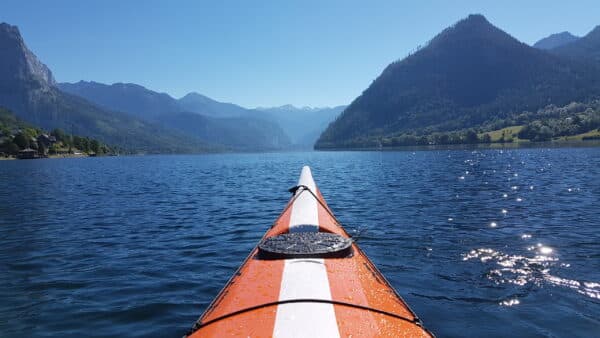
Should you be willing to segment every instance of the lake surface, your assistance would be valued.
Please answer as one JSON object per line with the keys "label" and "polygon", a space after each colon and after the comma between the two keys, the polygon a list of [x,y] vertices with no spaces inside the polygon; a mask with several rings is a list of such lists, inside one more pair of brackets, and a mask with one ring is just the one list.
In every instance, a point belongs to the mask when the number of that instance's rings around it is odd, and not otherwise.
{"label": "lake surface", "polygon": [[600,148],[370,152],[328,152],[91,158],[24,161],[0,161],[0,336],[180,337],[188,330],[283,209],[303,164],[311,165],[316,182],[332,209],[373,261],[428,327],[439,337],[553,336],[558,337],[589,336],[600,333]]}

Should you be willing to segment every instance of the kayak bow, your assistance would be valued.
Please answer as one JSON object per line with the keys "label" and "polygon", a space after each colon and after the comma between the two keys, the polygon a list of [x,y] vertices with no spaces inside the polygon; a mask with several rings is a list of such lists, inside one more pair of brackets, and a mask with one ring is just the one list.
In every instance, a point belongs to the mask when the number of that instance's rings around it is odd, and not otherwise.
{"label": "kayak bow", "polygon": [[188,337],[328,337],[431,337],[418,318],[369,259],[337,221],[316,186],[309,167],[305,166],[302,170],[298,185],[290,190],[293,196],[280,216],[190,331]]}

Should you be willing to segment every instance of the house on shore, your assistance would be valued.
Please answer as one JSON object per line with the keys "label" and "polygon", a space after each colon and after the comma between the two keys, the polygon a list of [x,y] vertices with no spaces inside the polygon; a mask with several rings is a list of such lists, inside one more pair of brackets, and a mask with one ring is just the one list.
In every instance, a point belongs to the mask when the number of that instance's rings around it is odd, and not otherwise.
{"label": "house on shore", "polygon": [[18,153],[17,158],[20,159],[34,159],[39,157],[38,155],[38,151],[30,148],[25,148],[27,149],[20,150]]}
{"label": "house on shore", "polygon": [[45,134],[41,134],[37,137],[36,141],[40,155],[41,156],[47,156],[49,148],[57,142],[56,137],[51,135]]}

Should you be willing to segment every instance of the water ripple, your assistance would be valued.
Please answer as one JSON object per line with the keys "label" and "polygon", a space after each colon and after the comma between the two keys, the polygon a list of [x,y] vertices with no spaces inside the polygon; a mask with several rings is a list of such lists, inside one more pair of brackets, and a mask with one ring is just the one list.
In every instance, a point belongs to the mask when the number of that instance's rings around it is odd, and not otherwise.
{"label": "water ripple", "polygon": [[335,214],[403,297],[437,336],[585,336],[600,329],[600,243],[597,214],[600,204],[600,148],[578,149],[465,150],[405,152],[338,152],[127,157],[0,162],[0,330],[2,337],[35,336],[123,336],[156,337],[181,336],[212,300],[281,211],[290,196],[286,189],[295,184],[301,165],[311,165],[318,184]]}

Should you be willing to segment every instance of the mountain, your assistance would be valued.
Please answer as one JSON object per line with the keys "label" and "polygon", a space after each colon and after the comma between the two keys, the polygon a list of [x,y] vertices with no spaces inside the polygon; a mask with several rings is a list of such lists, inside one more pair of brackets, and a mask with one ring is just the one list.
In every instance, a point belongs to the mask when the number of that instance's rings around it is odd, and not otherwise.
{"label": "mountain", "polygon": [[64,93],[58,89],[51,72],[26,46],[17,27],[1,22],[0,27],[0,105],[12,110],[17,116],[27,122],[45,129],[61,128],[65,131],[94,138],[106,143],[145,152],[196,152],[209,150],[209,146],[200,141],[135,118],[123,113],[114,112],[103,109],[79,97]]}
{"label": "mountain", "polygon": [[346,106],[326,107],[316,108],[306,107],[298,108],[292,105],[285,105],[280,107],[260,108],[255,109],[269,115],[273,120],[277,121],[282,128],[290,137],[292,143],[298,147],[305,148],[312,148],[319,136],[334,119],[344,110]]}
{"label": "mountain", "polygon": [[178,101],[167,94],[155,92],[137,84],[126,84],[120,83],[109,85],[96,82],[87,82],[81,81],[76,83],[62,83],[58,86],[66,92],[80,96],[98,105],[112,110],[125,112],[133,116],[178,132],[192,138],[215,145],[222,145],[233,150],[250,151],[286,149],[292,145],[286,134],[277,123],[260,112],[255,112],[233,104],[219,102],[193,92]]}
{"label": "mountain", "polygon": [[183,111],[195,112],[203,115],[215,117],[229,117],[252,116],[253,112],[240,106],[230,103],[225,103],[214,100],[198,93],[193,92],[186,95],[178,100],[179,104]]}
{"label": "mountain", "polygon": [[271,121],[258,118],[240,116],[234,117],[216,118],[189,112],[177,112],[175,113],[166,113],[158,116],[156,121],[166,127],[172,128],[186,134],[214,144],[220,144],[239,151],[253,151],[276,150],[286,149],[290,147],[291,143],[288,136],[277,123]]}
{"label": "mountain", "polygon": [[17,27],[9,25],[5,23],[0,23],[0,59],[3,63],[0,63],[0,77],[3,85],[10,81],[17,83],[31,83],[32,86],[38,86],[42,90],[47,90],[56,83],[52,73],[47,66],[42,63],[26,46]]}
{"label": "mountain", "polygon": [[600,24],[583,37],[572,42],[552,49],[551,52],[557,55],[578,59],[589,60],[600,64]]}
{"label": "mountain", "polygon": [[524,44],[491,24],[481,15],[471,15],[437,35],[423,48],[400,61],[391,63],[374,82],[326,129],[317,142],[316,148],[359,147],[376,145],[381,138],[406,134],[425,135],[440,131],[450,131],[480,126],[484,123],[506,118],[525,111],[534,111],[549,104],[564,105],[572,101],[584,101],[600,96],[600,72],[597,67],[559,57]]}
{"label": "mountain", "polygon": [[91,81],[91,82],[80,81],[76,83],[61,83],[57,85],[62,91],[82,97],[103,107],[108,109],[127,113],[140,118],[151,119],[165,112],[172,112],[180,110],[179,103],[166,93],[159,93],[149,90],[142,86],[130,83],[117,83],[109,85]]}
{"label": "mountain", "polygon": [[11,106],[21,111],[25,109],[29,98],[33,99],[46,94],[52,95],[55,80],[49,68],[41,62],[37,58],[26,46],[17,27],[9,25],[5,23],[0,23],[0,102],[5,106]]}
{"label": "mountain", "polygon": [[569,32],[565,31],[560,33],[553,34],[538,41],[532,46],[539,49],[548,50],[553,49],[570,43],[575,41],[579,39],[579,37],[573,35]]}

